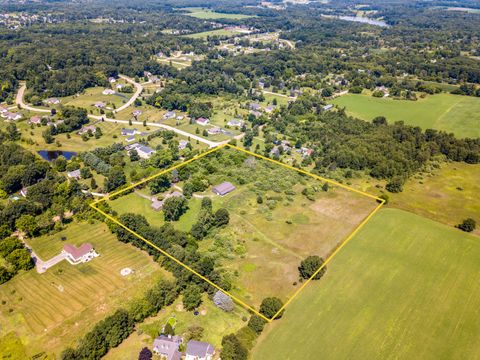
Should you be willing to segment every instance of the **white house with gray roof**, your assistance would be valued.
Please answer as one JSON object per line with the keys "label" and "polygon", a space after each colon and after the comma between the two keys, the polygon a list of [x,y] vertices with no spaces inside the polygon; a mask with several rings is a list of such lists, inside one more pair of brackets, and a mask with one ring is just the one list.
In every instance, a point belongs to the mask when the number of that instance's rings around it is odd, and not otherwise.
{"label": "white house with gray roof", "polygon": [[181,360],[181,354],[179,351],[179,347],[182,342],[182,338],[178,336],[169,336],[161,335],[155,339],[153,345],[153,352],[158,355],[163,359],[168,360]]}
{"label": "white house with gray roof", "polygon": [[215,348],[209,343],[191,340],[187,344],[186,351],[186,355],[185,360],[212,360],[215,353]]}

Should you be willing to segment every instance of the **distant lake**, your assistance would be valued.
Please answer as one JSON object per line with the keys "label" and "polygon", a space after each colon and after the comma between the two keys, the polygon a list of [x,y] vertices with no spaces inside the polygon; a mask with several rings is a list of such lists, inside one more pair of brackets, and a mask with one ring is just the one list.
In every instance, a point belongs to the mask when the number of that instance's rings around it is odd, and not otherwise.
{"label": "distant lake", "polygon": [[54,151],[46,150],[42,150],[37,152],[43,159],[48,161],[52,161],[56,159],[60,156],[64,156],[67,160],[69,160],[78,154],[76,152],[66,151],[52,150]]}
{"label": "distant lake", "polygon": [[344,16],[340,16],[324,15],[322,13],[322,17],[331,18],[333,18],[347,21],[363,23],[382,27],[388,27],[391,25],[389,25],[385,22],[380,20],[376,20],[365,17]]}

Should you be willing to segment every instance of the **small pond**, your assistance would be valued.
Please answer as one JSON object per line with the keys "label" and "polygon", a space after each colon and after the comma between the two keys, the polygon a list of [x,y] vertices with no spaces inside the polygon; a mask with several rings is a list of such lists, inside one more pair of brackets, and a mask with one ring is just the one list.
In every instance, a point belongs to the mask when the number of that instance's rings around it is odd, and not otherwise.
{"label": "small pond", "polygon": [[48,161],[52,161],[56,159],[60,156],[63,156],[68,160],[77,155],[77,154],[78,153],[69,151],[51,150],[42,150],[37,152],[43,159]]}

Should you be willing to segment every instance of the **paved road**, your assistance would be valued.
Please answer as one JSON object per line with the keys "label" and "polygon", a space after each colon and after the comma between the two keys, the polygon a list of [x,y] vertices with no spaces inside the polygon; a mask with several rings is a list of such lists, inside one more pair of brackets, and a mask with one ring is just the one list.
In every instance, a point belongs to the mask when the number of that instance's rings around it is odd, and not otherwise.
{"label": "paved road", "polygon": [[20,108],[36,112],[48,113],[52,112],[48,109],[41,109],[33,107],[30,106],[24,103],[24,94],[26,89],[26,85],[24,82],[19,89],[16,98],[16,104],[20,106]]}
{"label": "paved road", "polygon": [[137,83],[132,79],[128,77],[123,75],[119,75],[119,77],[126,81],[134,86],[136,90],[134,94],[127,102],[117,109],[112,112],[117,113],[127,108],[133,104],[135,100],[139,97],[143,90],[143,88],[141,84]]}
{"label": "paved road", "polygon": [[[206,144],[211,148],[216,147],[223,144],[225,142],[216,142],[208,140],[195,134],[190,133],[168,125],[157,123],[147,122],[146,124],[147,126],[163,128],[167,130],[170,130],[182,135]],[[111,119],[109,118],[103,117],[103,120],[107,122],[129,124],[128,120]],[[102,120],[102,116],[88,115],[91,119],[98,120]],[[135,125],[143,125],[143,122],[139,121],[132,121],[131,123]]]}
{"label": "paved road", "polygon": [[[195,134],[190,133],[171,126],[159,123],[146,122],[146,126],[158,127],[166,129],[198,141],[207,145],[212,148],[221,145],[229,141],[217,142],[211,141]],[[23,101],[24,93],[26,89],[26,85],[22,84],[16,96],[16,102],[24,109],[34,112],[41,112],[50,113],[50,110],[36,108],[26,105]],[[122,75],[118,75],[123,79],[133,84],[137,89],[134,95],[130,99],[129,101],[115,111],[116,112],[120,111],[133,104],[136,98],[140,95],[143,90],[143,87],[130,78]],[[129,124],[128,120],[111,119],[104,116],[98,116],[89,114],[89,118],[96,120],[102,120],[108,122]],[[144,122],[136,121],[132,121],[132,124],[138,125],[142,125]]]}

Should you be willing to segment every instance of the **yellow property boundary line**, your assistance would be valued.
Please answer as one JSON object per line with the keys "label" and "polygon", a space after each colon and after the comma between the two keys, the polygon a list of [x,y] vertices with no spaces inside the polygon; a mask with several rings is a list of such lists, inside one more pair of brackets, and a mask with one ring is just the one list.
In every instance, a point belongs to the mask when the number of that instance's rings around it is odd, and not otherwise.
{"label": "yellow property boundary line", "polygon": [[[268,322],[272,322],[293,300],[305,287],[333,258],[354,236],[371,218],[382,206],[386,201],[375,196],[329,179],[324,178],[306,171],[252,152],[230,144],[224,144],[220,146],[207,151],[188,160],[144,179],[134,184],[120,190],[116,191],[101,199],[96,200],[89,204],[93,209],[100,213],[108,219],[123,228],[149,245],[171,260],[175,262],[191,272],[215,288],[227,294],[236,302]],[[324,262],[320,268],[316,270],[314,274],[302,284],[302,286],[290,297],[276,314],[269,319],[254,308],[232,294],[226,291],[184,263],[174,257],[125,225],[112,216],[97,207],[99,203],[104,202],[120,194],[130,190],[140,185],[166,173],[184,166],[207,155],[226,147],[231,148],[265,160],[295,171],[340,187],[368,197],[374,199],[380,203],[353,231],[347,238],[340,243],[340,244]]]}

